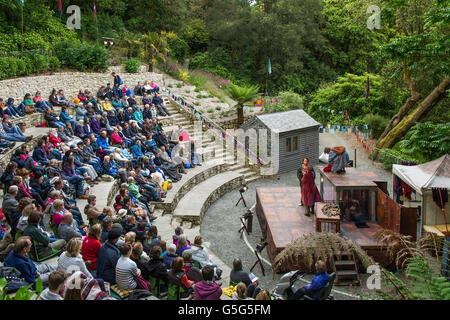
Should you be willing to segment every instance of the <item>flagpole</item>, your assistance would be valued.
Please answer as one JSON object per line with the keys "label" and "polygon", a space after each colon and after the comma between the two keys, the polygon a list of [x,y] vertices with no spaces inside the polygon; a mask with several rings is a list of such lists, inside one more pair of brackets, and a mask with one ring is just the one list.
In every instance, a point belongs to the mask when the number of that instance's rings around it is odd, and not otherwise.
{"label": "flagpole", "polygon": [[23,26],[24,22],[23,17],[23,4],[22,2],[21,9],[21,34],[22,32],[21,41],[21,58],[23,58]]}

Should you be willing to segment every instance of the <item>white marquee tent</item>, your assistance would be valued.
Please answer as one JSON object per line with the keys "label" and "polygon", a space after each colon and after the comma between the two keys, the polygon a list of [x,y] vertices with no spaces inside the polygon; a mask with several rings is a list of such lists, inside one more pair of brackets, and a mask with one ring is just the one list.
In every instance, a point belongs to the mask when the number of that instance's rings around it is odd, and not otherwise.
{"label": "white marquee tent", "polygon": [[[393,165],[392,172],[422,196],[422,226],[434,226],[444,224],[444,217],[440,208],[433,200],[432,189],[437,188],[447,189],[447,194],[450,189],[450,155],[447,154],[439,158],[424,164],[415,166]],[[448,224],[450,221],[450,201],[445,204],[445,210]]]}

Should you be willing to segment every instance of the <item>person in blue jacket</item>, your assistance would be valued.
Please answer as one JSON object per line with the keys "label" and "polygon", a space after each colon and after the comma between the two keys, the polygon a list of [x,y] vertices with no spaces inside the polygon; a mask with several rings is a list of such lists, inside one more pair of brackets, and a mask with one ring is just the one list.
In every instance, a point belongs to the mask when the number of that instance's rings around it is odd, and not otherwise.
{"label": "person in blue jacket", "polygon": [[120,252],[117,243],[119,239],[122,234],[123,230],[122,225],[115,223],[109,231],[108,234],[108,239],[103,245],[100,249],[97,262],[97,272],[96,276],[102,279],[106,282],[108,282],[112,285],[116,284],[116,266],[117,262],[120,257]]}
{"label": "person in blue jacket", "polygon": [[98,135],[97,142],[98,146],[103,150],[105,150],[108,154],[114,152],[114,150],[110,148],[108,141],[107,133],[104,129],[99,136]]}
{"label": "person in blue jacket", "polygon": [[9,253],[4,262],[4,267],[14,267],[21,273],[21,277],[23,277],[27,283],[32,284],[32,288],[36,289],[35,285],[38,277],[40,277],[45,286],[48,282],[48,278],[51,272],[55,271],[57,267],[47,264],[34,262],[27,256],[31,249],[31,241],[29,237],[23,236],[18,239],[14,245],[14,249]]}
{"label": "person in blue jacket", "polygon": [[306,294],[312,298],[317,299],[320,290],[328,284],[328,274],[326,271],[326,264],[322,260],[318,260],[315,265],[316,270],[317,274],[312,280],[310,284],[297,290],[294,294],[289,300],[300,300]]}
{"label": "person in blue jacket", "polygon": [[60,111],[59,117],[62,122],[67,123],[67,122],[71,123],[73,129],[74,128],[75,128],[77,124],[76,120],[70,116],[67,112],[67,107],[63,106],[61,108],[61,113]]}

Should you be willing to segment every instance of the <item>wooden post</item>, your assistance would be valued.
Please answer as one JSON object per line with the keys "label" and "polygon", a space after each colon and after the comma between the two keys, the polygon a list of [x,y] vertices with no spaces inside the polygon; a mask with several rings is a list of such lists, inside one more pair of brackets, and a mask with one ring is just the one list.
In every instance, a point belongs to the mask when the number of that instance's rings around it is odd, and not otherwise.
{"label": "wooden post", "polygon": [[372,222],[374,223],[378,222],[376,220],[376,191],[372,191],[371,198],[371,208]]}
{"label": "wooden post", "polygon": [[356,168],[357,156],[356,149],[355,147],[354,156],[354,168]]}

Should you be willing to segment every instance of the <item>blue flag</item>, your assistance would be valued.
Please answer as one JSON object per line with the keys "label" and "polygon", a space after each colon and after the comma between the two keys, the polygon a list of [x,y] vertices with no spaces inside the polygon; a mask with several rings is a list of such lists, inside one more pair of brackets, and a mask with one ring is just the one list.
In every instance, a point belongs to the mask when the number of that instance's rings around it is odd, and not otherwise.
{"label": "blue flag", "polygon": [[271,67],[271,63],[270,58],[269,56],[268,65],[268,74],[270,75],[272,72]]}

